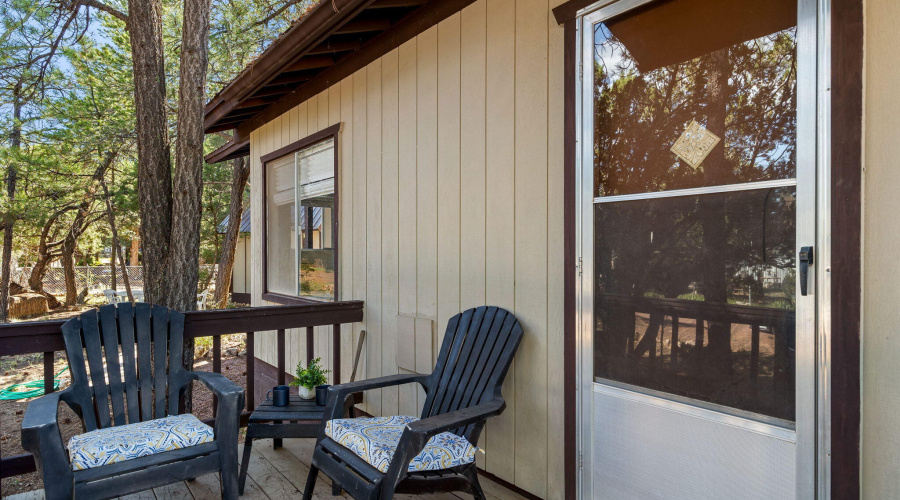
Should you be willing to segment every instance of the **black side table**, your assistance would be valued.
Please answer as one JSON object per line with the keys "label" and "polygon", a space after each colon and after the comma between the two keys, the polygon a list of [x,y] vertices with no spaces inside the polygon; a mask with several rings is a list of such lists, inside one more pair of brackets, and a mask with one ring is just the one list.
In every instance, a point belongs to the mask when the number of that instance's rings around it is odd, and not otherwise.
{"label": "black side table", "polygon": [[[280,407],[274,406],[271,400],[264,400],[250,416],[248,422],[239,479],[239,494],[243,494],[252,446],[252,440],[257,439],[273,438],[273,444],[276,449],[281,447],[283,438],[316,438],[321,427],[325,406],[318,406],[314,399],[305,400],[295,394],[291,394],[289,405]],[[362,402],[362,393],[357,393],[348,398],[348,407]]]}
{"label": "black side table", "polygon": [[315,399],[303,399],[292,393],[289,405],[280,407],[274,406],[271,400],[264,400],[250,416],[248,422],[239,479],[239,493],[243,494],[252,446],[252,440],[257,439],[274,438],[274,448],[280,448],[282,443],[282,438],[304,438],[317,437],[325,408],[316,404]]}

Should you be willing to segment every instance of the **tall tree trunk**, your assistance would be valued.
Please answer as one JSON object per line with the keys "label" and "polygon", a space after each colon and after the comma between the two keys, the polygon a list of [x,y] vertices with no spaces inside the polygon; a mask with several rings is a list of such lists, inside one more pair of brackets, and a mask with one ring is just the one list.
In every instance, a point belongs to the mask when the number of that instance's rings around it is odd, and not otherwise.
{"label": "tall tree trunk", "polygon": [[144,287],[146,299],[150,302],[170,306],[166,292],[168,287],[166,265],[172,229],[172,180],[169,135],[167,119],[164,56],[162,32],[162,0],[129,0],[128,25],[134,71],[137,152],[138,156],[138,193],[144,256]]}
{"label": "tall tree trunk", "polygon": [[63,240],[61,248],[66,288],[65,306],[75,305],[77,297],[77,290],[75,289],[74,256],[78,240],[95,219],[91,219],[91,209],[95,200],[97,186],[102,180],[116,156],[116,152],[108,152],[95,170],[85,194],[77,208],[75,217]]}
{"label": "tall tree trunk", "polygon": [[42,228],[39,242],[38,253],[38,257],[31,271],[28,281],[28,287],[40,294],[43,290],[43,281],[50,264],[54,259],[59,257],[58,252],[53,252],[53,247],[58,247],[62,242],[50,243],[50,231],[57,222],[62,214],[69,209],[65,208],[51,215]]}
{"label": "tall tree trunk", "polygon": [[49,267],[52,262],[53,257],[48,253],[40,253],[32,269],[28,281],[28,287],[32,290],[39,293],[43,292],[43,280]]}
{"label": "tall tree trunk", "polygon": [[123,271],[123,280],[129,302],[134,302],[134,299],[130,284],[130,280],[128,276],[122,249],[120,245],[112,205],[110,199],[109,191],[105,181],[101,180],[101,182],[104,192],[107,216],[109,221],[111,231],[112,243],[111,263],[113,272],[115,272],[115,262],[117,256]]}
{"label": "tall tree trunk", "polygon": [[76,238],[71,238],[67,237],[61,248],[62,255],[61,260],[63,265],[65,290],[66,290],[64,302],[64,306],[72,306],[76,304],[78,295],[76,283],[74,255],[77,244]]}
{"label": "tall tree trunk", "polygon": [[113,244],[111,245],[110,258],[110,288],[114,290],[117,289],[116,262],[116,258],[117,252],[115,246],[115,239],[113,236]]}
{"label": "tall tree trunk", "polygon": [[250,171],[249,164],[244,157],[233,159],[233,171],[231,187],[231,194],[228,226],[225,233],[218,265],[218,271],[216,279],[214,301],[217,308],[224,308],[227,302],[231,285],[236,245],[240,235],[239,231],[243,212],[243,196]]}
{"label": "tall tree trunk", "polygon": [[199,249],[200,243],[204,130],[203,130],[210,13],[210,0],[185,0],[184,7],[179,83],[179,114],[177,123],[176,162],[172,216],[172,225],[168,267],[168,306],[181,310],[192,310],[196,308],[197,287],[199,276]]}
{"label": "tall tree trunk", "polygon": [[9,208],[6,214],[5,227],[2,251],[2,270],[0,270],[0,322],[4,323],[8,321],[9,287],[11,276],[11,262],[15,216],[13,204],[14,203],[17,178],[16,164],[18,160],[17,155],[21,145],[21,112],[23,104],[21,97],[22,88],[20,83],[13,89],[13,119],[12,130],[10,134],[10,146],[12,154],[12,159],[9,164],[7,174],[7,195],[9,199]]}
{"label": "tall tree trunk", "polygon": [[[208,60],[208,46],[211,0],[185,0],[184,7],[179,80],[179,115],[177,123],[176,164],[172,210],[171,246],[168,257],[168,306],[181,310],[195,310],[199,275],[199,255],[202,201],[202,186],[205,95]],[[189,370],[193,368],[194,354],[194,339],[185,339],[183,365]],[[185,396],[185,406],[188,412],[192,407],[192,387],[188,386]]]}
{"label": "tall tree trunk", "polygon": [[136,235],[131,238],[130,247],[129,266],[136,266],[140,265],[139,260],[140,238]]}
{"label": "tall tree trunk", "polygon": [[[180,63],[175,172],[173,185],[167,123],[165,77],[162,31],[162,0],[129,0],[129,26],[134,71],[137,123],[138,167],[138,188],[144,261],[145,294],[148,301],[184,311],[195,310],[198,278],[204,132],[203,128],[210,14],[210,0],[184,0]],[[193,340],[186,341],[184,363],[189,369],[193,364]],[[186,408],[190,409],[191,399],[189,391],[186,397]]]}

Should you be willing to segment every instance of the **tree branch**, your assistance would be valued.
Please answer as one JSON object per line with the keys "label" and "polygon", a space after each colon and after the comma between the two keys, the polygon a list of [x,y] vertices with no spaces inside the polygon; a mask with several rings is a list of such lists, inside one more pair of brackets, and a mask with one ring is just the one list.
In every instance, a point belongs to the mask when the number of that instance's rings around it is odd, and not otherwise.
{"label": "tree branch", "polygon": [[105,12],[125,22],[127,29],[129,18],[127,14],[111,6],[96,0],[75,0],[74,5],[92,7]]}
{"label": "tree branch", "polygon": [[253,26],[259,26],[264,25],[276,18],[286,10],[290,7],[297,4],[301,3],[305,0],[288,0],[278,8],[271,13],[263,19],[254,23],[253,22]]}

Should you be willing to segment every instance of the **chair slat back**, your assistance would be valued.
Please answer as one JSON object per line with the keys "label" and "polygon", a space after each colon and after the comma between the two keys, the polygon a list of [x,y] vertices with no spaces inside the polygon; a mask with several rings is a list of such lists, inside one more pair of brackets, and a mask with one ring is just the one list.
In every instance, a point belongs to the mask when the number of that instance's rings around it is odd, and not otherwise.
{"label": "chair slat back", "polygon": [[[496,307],[484,306],[467,310],[453,317],[449,322],[434,371],[429,380],[429,390],[422,413],[422,419],[486,402],[500,395],[501,387],[524,332],[515,316],[507,310]],[[455,430],[456,434],[469,436],[474,431],[471,427]],[[476,439],[480,428],[475,430]]]}
{"label": "chair slat back", "polygon": [[115,305],[106,305],[94,310],[87,311],[65,323],[62,328],[72,379],[73,398],[80,408],[87,430],[122,425],[177,414],[180,399],[187,381],[186,372],[182,365],[184,316],[177,311],[145,303],[133,304],[125,302]]}

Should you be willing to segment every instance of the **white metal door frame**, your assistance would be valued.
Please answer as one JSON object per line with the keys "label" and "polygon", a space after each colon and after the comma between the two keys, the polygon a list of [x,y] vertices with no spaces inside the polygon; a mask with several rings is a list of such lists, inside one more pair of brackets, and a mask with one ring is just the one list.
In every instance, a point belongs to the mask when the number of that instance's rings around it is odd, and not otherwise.
{"label": "white metal door frame", "polygon": [[[829,498],[830,486],[830,298],[830,108],[830,44],[830,0],[798,0],[798,49],[797,162],[797,246],[814,245],[816,250],[811,296],[797,298],[796,412],[797,474],[797,498]],[[579,75],[576,81],[576,129],[579,135],[579,146],[576,150],[576,248],[579,265],[576,280],[578,409],[577,413],[578,457],[578,491],[581,498],[594,498],[591,481],[591,397],[596,389],[622,393],[623,389],[594,382],[592,360],[593,324],[593,225],[592,90],[593,24],[656,0],[602,0],[578,13],[576,53]],[[738,418],[749,428],[786,439],[785,429],[761,421],[720,414],[733,425]],[[666,399],[624,389],[628,396],[656,401],[659,405],[674,404]],[[707,412],[711,410],[697,407],[697,411]]]}

